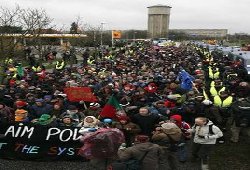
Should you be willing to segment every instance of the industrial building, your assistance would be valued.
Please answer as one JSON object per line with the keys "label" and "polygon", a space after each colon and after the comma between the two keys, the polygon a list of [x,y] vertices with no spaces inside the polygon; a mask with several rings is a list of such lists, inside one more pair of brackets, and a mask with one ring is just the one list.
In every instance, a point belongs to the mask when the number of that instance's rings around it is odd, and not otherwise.
{"label": "industrial building", "polygon": [[226,37],[228,33],[228,30],[226,29],[171,29],[172,32],[183,33],[188,34],[186,35],[195,36],[193,37],[198,36],[206,37],[221,38]]}

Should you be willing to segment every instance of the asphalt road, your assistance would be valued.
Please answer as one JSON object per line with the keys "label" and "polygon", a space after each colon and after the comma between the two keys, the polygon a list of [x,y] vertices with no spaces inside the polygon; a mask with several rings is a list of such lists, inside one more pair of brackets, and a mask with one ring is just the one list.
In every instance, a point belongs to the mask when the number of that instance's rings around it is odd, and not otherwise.
{"label": "asphalt road", "polygon": [[[81,161],[76,162],[68,161],[70,162],[65,161],[47,162],[36,162],[28,161],[12,160],[8,160],[0,159],[0,170],[99,170],[92,167],[89,163],[90,162],[79,162]],[[178,166],[178,170],[200,170],[199,165],[198,163],[194,164],[194,163],[187,162],[185,163],[179,163]],[[101,167],[100,170],[102,169]],[[172,169],[167,169],[170,170]]]}
{"label": "asphalt road", "polygon": [[[10,160],[0,159],[0,170],[104,170],[101,167],[97,169],[91,166],[89,162],[73,161],[60,161],[42,162],[14,160]],[[178,170],[201,170],[200,166],[201,168],[200,162],[195,162],[195,163],[188,161],[184,163],[180,163],[180,162],[176,160],[176,163],[178,167]],[[191,141],[189,141],[187,145],[187,150],[190,155],[191,145]],[[168,165],[169,164],[165,163],[167,168],[164,168],[164,170],[171,170]],[[167,156],[166,156],[166,163],[167,161]]]}
{"label": "asphalt road", "polygon": [[52,162],[36,162],[28,161],[12,160],[8,160],[0,159],[0,170],[82,170],[80,169],[87,170],[93,170],[93,169],[89,164],[88,162],[65,162],[60,161]]}

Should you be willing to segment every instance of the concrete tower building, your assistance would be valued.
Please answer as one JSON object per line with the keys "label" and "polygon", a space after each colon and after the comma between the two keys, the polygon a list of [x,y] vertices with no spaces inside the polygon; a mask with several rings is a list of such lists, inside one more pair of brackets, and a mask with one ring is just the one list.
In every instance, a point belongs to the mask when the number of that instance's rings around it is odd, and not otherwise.
{"label": "concrete tower building", "polygon": [[148,7],[148,34],[149,38],[168,38],[169,26],[170,10],[172,7],[164,5],[154,5],[156,6],[152,6]]}

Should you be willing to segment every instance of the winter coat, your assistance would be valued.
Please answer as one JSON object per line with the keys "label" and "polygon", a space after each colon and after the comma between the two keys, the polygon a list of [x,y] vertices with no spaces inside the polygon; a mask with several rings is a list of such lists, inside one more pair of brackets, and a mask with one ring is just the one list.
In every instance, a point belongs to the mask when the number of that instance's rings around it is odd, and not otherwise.
{"label": "winter coat", "polygon": [[[194,125],[192,128],[191,132],[195,133],[194,134],[194,143],[201,144],[214,144],[216,143],[216,139],[222,137],[223,135],[222,131],[216,126],[211,124],[213,124],[212,120],[211,122],[210,120],[208,123],[203,126],[198,126]],[[210,134],[209,131],[209,125],[212,125],[212,132],[215,134]],[[204,138],[199,137],[199,136],[203,136]]]}
{"label": "winter coat", "polygon": [[157,115],[151,114],[147,116],[143,116],[139,114],[137,114],[132,117],[132,122],[136,124],[141,128],[141,133],[139,134],[142,134],[150,136],[152,135],[152,131],[155,129],[155,125],[159,123],[160,119],[161,118]]}
{"label": "winter coat", "polygon": [[122,124],[118,122],[114,124],[114,128],[118,128],[119,129],[124,133],[125,139],[127,146],[131,146],[131,145],[134,141],[136,135],[141,132],[141,130],[139,126],[138,125],[131,122],[125,123],[127,124]]}
{"label": "winter coat", "polygon": [[163,153],[164,153],[162,149],[159,145],[148,142],[144,143],[139,143],[134,145],[134,146],[123,149],[118,151],[118,155],[119,159],[125,161],[131,159],[136,159],[140,160],[146,152],[147,151],[149,151],[147,155],[145,157],[142,163],[142,169],[145,170],[159,170],[159,166],[163,163],[162,161]]}
{"label": "winter coat", "polygon": [[[127,133],[136,134],[140,132],[141,130],[139,126],[138,125],[131,122],[128,122],[128,123],[124,125],[120,123],[116,123],[114,126],[114,128],[117,128],[123,131],[124,130],[128,131],[127,132]],[[131,129],[129,130],[126,129]]]}
{"label": "winter coat", "polygon": [[35,104],[33,105],[28,109],[30,109],[29,114],[30,112],[30,116],[33,120],[34,118],[38,118],[43,114],[51,114],[53,109],[53,106],[49,104],[43,104],[42,106],[38,106]]}
{"label": "winter coat", "polygon": [[0,108],[0,119],[1,123],[10,123],[14,122],[15,118],[14,110],[11,108],[5,105],[4,106],[1,110]]}

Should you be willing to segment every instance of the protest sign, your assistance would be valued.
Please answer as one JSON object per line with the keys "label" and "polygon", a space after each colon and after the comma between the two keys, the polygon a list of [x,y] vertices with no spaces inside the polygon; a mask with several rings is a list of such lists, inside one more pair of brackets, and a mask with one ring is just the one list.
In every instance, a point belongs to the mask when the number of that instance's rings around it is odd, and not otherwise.
{"label": "protest sign", "polygon": [[68,101],[76,102],[83,101],[92,102],[96,102],[98,101],[96,97],[92,92],[91,88],[87,87],[67,87],[69,88],[64,88],[64,93],[67,94],[68,99],[70,100]]}

